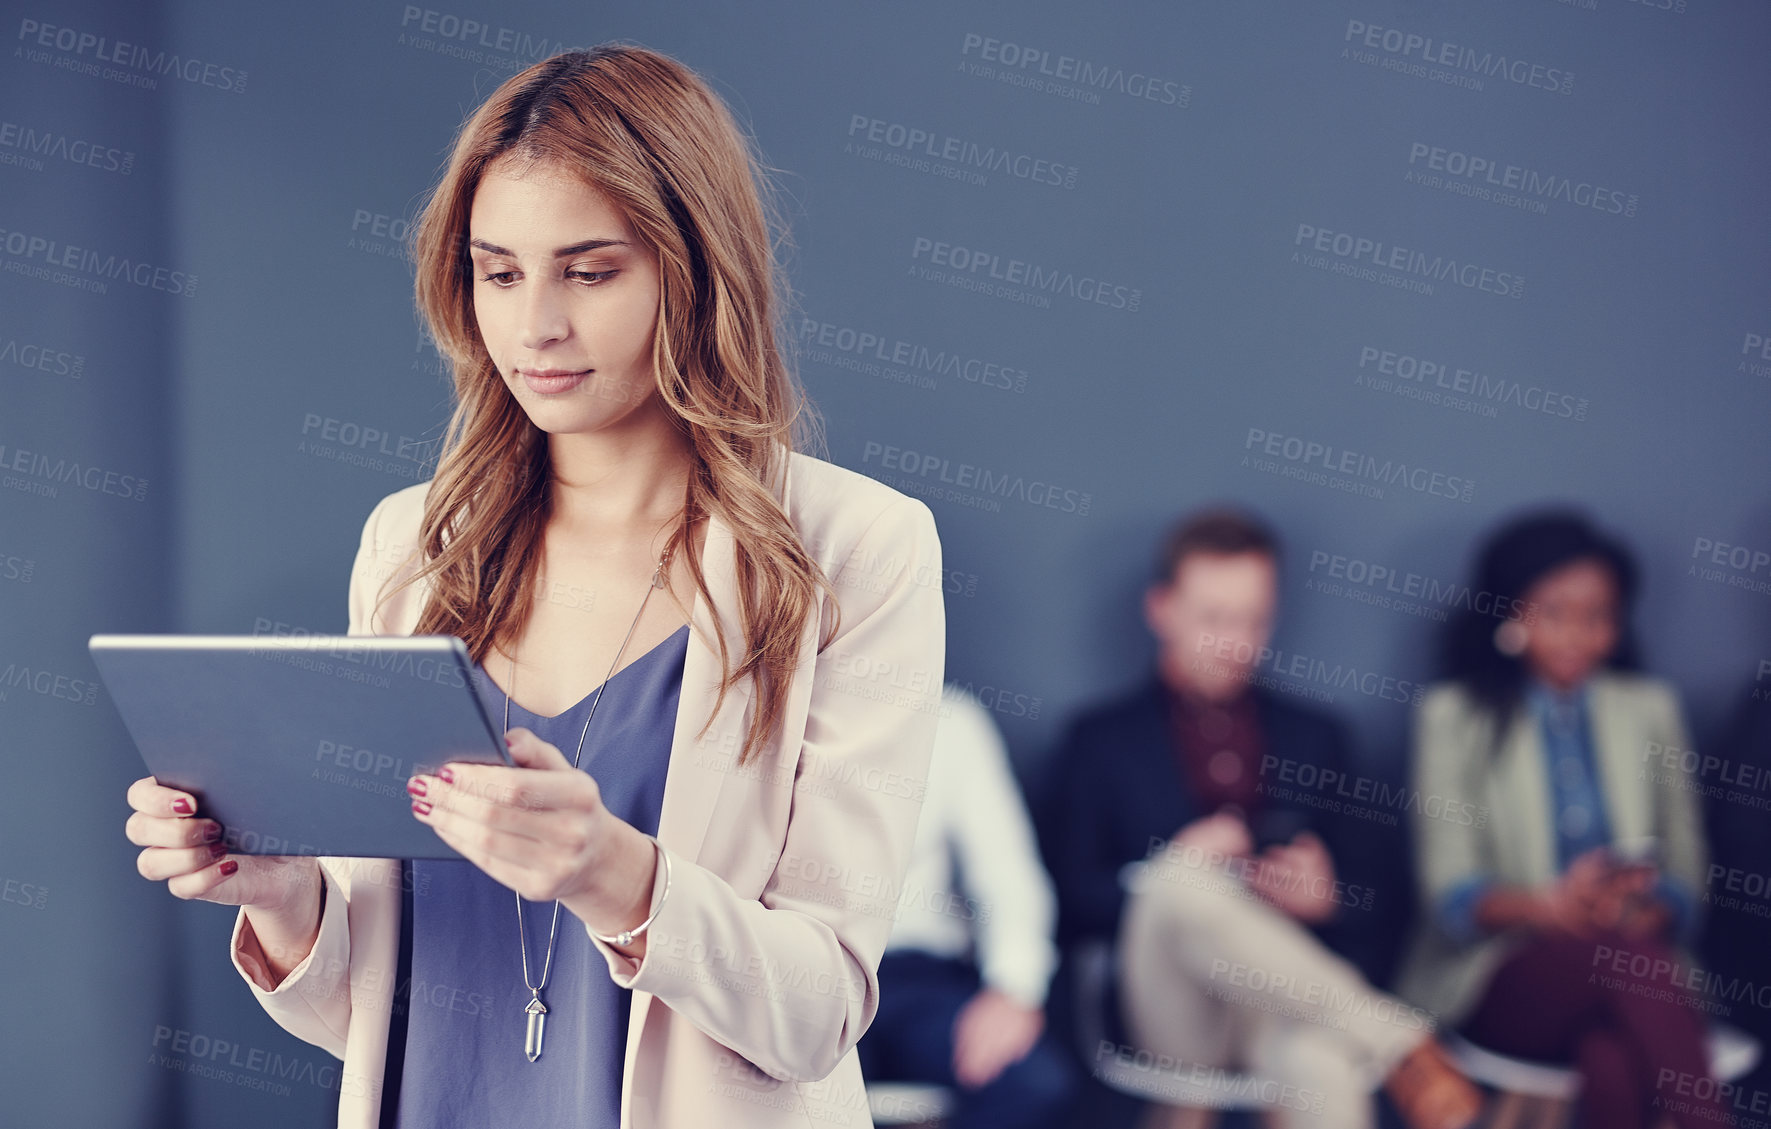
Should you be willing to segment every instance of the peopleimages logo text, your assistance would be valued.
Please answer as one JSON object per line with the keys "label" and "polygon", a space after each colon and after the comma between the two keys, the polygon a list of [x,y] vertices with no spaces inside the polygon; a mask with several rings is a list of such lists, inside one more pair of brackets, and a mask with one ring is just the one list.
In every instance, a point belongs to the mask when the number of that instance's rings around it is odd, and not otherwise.
{"label": "peopleimages logo text", "polygon": [[1036,506],[1087,517],[1092,503],[1092,493],[965,462],[955,462],[947,457],[869,440],[864,443],[862,464],[876,464],[881,468],[981,493],[986,497],[1017,500]]}
{"label": "peopleimages logo text", "polygon": [[1096,90],[1111,91],[1135,98],[1184,109],[1190,104],[1191,86],[1115,66],[1095,63],[1089,60],[973,33],[965,33],[962,42],[962,58],[974,58],[1005,68],[1034,73]]}
{"label": "peopleimages logo text", "polygon": [[1472,499],[1475,486],[1473,479],[1442,473],[1394,459],[1379,459],[1373,456],[1296,436],[1289,436],[1255,427],[1249,427],[1243,450],[1273,457],[1296,465],[1386,485],[1400,485],[1415,492],[1467,502]]}
{"label": "peopleimages logo text", "polygon": [[1539,199],[1561,201],[1604,213],[1634,217],[1639,205],[1639,196],[1622,190],[1514,164],[1490,157],[1472,154],[1416,141],[1409,145],[1408,164],[1494,188],[1509,190]]}
{"label": "peopleimages logo text", "polygon": [[913,242],[912,259],[972,276],[980,275],[1038,293],[1059,294],[1081,301],[1136,312],[1141,306],[1142,289],[1112,283],[1093,277],[945,242],[917,235]]}
{"label": "peopleimages logo text", "polygon": [[976,385],[1021,393],[1026,390],[1028,375],[1026,370],[957,350],[934,349],[926,345],[804,316],[800,323],[798,337],[801,344],[913,371],[920,374],[937,374]]}
{"label": "peopleimages logo text", "polygon": [[[135,153],[50,130],[41,130],[9,121],[0,122],[0,149],[15,149],[18,153],[0,153],[0,163],[21,164],[27,161],[23,154],[49,157],[101,170],[128,175],[133,171]],[[42,161],[32,162],[33,171],[42,171]]]}
{"label": "peopleimages logo text", "polygon": [[928,158],[987,173],[1000,173],[1031,182],[1067,188],[1075,188],[1078,170],[1075,166],[1009,148],[986,144],[861,114],[851,114],[848,132],[849,139],[901,153],[907,158]]}
{"label": "peopleimages logo text", "polygon": [[247,71],[162,50],[155,51],[140,45],[69,27],[49,24],[31,18],[21,18],[16,39],[22,44],[59,51],[77,60],[76,69],[101,63],[163,77],[170,77],[232,93],[245,93]]}
{"label": "peopleimages logo text", "polygon": [[1506,297],[1522,298],[1525,284],[1523,275],[1439,255],[1434,255],[1362,236],[1322,228],[1306,223],[1298,223],[1293,246],[1349,261],[1434,281],[1448,281],[1467,288]]}
{"label": "peopleimages logo text", "polygon": [[[14,478],[20,476],[39,479],[44,483],[73,484],[94,492],[142,501],[146,496],[148,480],[143,477],[107,470],[101,466],[25,450],[0,443],[0,472],[12,472],[4,475],[4,484],[21,489],[31,484]],[[49,496],[54,496],[53,487],[49,487]]]}
{"label": "peopleimages logo text", "polygon": [[405,4],[399,23],[404,33],[421,33],[464,45],[471,43],[488,51],[505,53],[536,61],[572,49],[558,40],[545,35],[534,34],[500,26],[494,27],[476,19],[462,17],[452,13]]}
{"label": "peopleimages logo text", "polygon": [[1572,94],[1574,79],[1572,71],[1440,40],[1427,36],[1349,18],[1344,41],[1404,59],[1489,78],[1498,78],[1515,84],[1563,94]]}
{"label": "peopleimages logo text", "polygon": [[194,295],[197,279],[195,275],[123,256],[109,254],[18,231],[0,230],[0,251],[20,262],[61,268],[101,279],[127,281],[139,286],[188,297]]}
{"label": "peopleimages logo text", "polygon": [[1484,403],[1513,405],[1554,417],[1585,421],[1590,402],[1585,398],[1455,365],[1442,360],[1367,345],[1360,348],[1356,383],[1366,379],[1367,371],[1424,387],[1430,385],[1456,393],[1471,396]]}

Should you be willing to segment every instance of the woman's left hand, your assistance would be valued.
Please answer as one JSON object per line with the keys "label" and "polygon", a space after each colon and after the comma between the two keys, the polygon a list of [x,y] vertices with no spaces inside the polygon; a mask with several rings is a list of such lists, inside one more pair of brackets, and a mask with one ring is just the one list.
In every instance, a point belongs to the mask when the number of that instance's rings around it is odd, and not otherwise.
{"label": "woman's left hand", "polygon": [[535,902],[559,899],[596,931],[607,934],[638,924],[648,914],[656,859],[650,839],[604,807],[595,778],[572,765],[558,748],[524,728],[513,728],[506,735],[515,767],[455,762],[439,766],[437,775],[417,774],[408,782],[415,817],[433,828],[442,840],[498,882]]}
{"label": "woman's left hand", "polygon": [[1670,908],[1657,896],[1654,889],[1659,877],[1658,869],[1649,865],[1632,864],[1618,868],[1610,884],[1605,912],[1610,926],[1630,940],[1662,935],[1670,930],[1672,919]]}

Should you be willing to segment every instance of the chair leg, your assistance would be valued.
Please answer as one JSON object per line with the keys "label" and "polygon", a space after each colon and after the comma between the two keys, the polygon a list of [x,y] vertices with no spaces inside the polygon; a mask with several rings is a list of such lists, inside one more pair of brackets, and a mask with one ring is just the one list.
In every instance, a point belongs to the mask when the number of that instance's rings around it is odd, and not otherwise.
{"label": "chair leg", "polygon": [[1207,1107],[1179,1106],[1157,1103],[1148,1106],[1140,1123],[1140,1129],[1213,1129],[1217,1123],[1216,1111]]}
{"label": "chair leg", "polygon": [[1574,1102],[1567,1101],[1566,1097],[1545,1097],[1543,1104],[1543,1115],[1536,1119],[1540,1129],[1567,1129],[1574,1119]]}
{"label": "chair leg", "polygon": [[1489,1100],[1486,1120],[1482,1122],[1484,1129],[1526,1129],[1524,1105],[1527,1099],[1522,1095],[1501,1090]]}
{"label": "chair leg", "polygon": [[1566,1100],[1532,1096],[1508,1091],[1499,1091],[1488,1102],[1486,1120],[1480,1122],[1484,1129],[1568,1129],[1572,1118],[1572,1103]]}
{"label": "chair leg", "polygon": [[1536,1120],[1536,1129],[1567,1129],[1571,1122],[1573,1109],[1569,1100],[1558,1098],[1537,1099],[1538,1113]]}

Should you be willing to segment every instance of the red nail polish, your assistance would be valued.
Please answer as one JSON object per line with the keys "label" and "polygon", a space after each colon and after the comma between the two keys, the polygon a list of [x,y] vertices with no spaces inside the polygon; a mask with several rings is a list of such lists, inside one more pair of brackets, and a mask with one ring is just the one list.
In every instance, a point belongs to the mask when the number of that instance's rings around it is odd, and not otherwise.
{"label": "red nail polish", "polygon": [[223,876],[230,876],[237,872],[239,865],[237,860],[230,859],[220,864],[219,871]]}
{"label": "red nail polish", "polygon": [[422,780],[413,779],[407,784],[407,789],[412,795],[419,796],[424,796],[426,793],[426,787]]}
{"label": "red nail polish", "polygon": [[181,797],[172,802],[172,807],[175,812],[181,815],[188,815],[193,814],[193,809],[188,798]]}
{"label": "red nail polish", "polygon": [[441,779],[448,783],[454,784],[454,776],[451,770],[446,766],[440,768],[437,774]]}
{"label": "red nail polish", "polygon": [[422,800],[414,800],[412,803],[413,810],[419,814],[428,814],[432,811],[432,806],[429,802]]}

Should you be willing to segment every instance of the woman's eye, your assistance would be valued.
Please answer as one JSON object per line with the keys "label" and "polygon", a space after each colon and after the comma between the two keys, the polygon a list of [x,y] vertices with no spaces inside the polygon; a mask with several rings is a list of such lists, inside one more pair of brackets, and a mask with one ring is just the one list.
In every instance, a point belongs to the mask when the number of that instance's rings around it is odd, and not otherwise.
{"label": "woman's eye", "polygon": [[[567,272],[567,277],[584,280],[587,285],[599,284],[615,276],[620,271],[611,269],[602,271],[575,271]],[[512,271],[498,272],[479,275],[481,281],[490,282],[500,288],[508,288],[511,284],[509,280],[513,278],[516,272]]]}

